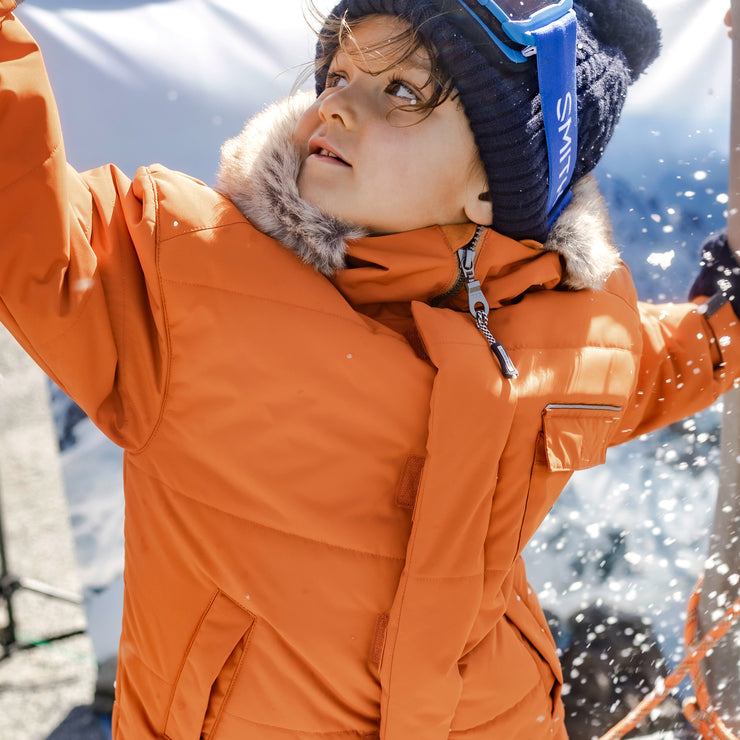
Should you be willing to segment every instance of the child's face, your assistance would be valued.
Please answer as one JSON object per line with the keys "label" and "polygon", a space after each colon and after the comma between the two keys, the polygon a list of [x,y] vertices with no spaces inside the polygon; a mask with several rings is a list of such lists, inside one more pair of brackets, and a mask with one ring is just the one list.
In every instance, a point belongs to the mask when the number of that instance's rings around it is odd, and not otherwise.
{"label": "child's face", "polygon": [[426,52],[419,48],[410,58],[389,67],[389,58],[383,55],[381,43],[405,31],[406,23],[392,16],[374,15],[362,20],[355,28],[353,36],[336,54],[330,66],[326,89],[300,120],[295,135],[303,159],[298,181],[300,196],[325,211],[376,234],[393,233],[437,224],[442,225],[472,221],[486,225],[491,223],[490,205],[477,197],[488,189],[473,136],[462,108],[452,96],[430,111],[421,113],[399,108],[430,96],[432,84],[429,80],[431,63]]}

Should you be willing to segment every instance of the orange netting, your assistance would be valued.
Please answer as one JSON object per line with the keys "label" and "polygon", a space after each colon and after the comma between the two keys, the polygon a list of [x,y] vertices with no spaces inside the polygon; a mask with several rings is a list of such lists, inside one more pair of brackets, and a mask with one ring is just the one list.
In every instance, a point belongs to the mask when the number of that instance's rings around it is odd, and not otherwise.
{"label": "orange netting", "polygon": [[691,675],[696,695],[684,703],[684,714],[701,735],[704,740],[739,740],[736,736],[725,726],[713,707],[704,680],[701,662],[707,653],[727,632],[740,616],[740,597],[729,607],[722,618],[712,627],[702,639],[696,642],[697,610],[699,603],[701,580],[695,588],[689,600],[687,620],[684,636],[686,647],[686,656],[676,669],[667,676],[663,684],[654,689],[623,719],[604,735],[599,740],[617,740],[638,726],[681,682],[687,675]]}

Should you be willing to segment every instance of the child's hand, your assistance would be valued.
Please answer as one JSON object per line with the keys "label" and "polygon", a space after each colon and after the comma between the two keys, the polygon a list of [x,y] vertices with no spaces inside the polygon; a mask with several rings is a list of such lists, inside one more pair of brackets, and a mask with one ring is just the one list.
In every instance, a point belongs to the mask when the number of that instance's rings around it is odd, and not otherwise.
{"label": "child's hand", "polygon": [[729,8],[724,19],[725,25],[729,27],[728,36],[732,39],[732,12]]}
{"label": "child's hand", "polygon": [[689,292],[689,298],[693,299],[699,296],[712,298],[712,303],[718,303],[717,308],[729,299],[736,314],[740,319],[740,266],[729,246],[726,232],[722,232],[707,239],[702,246],[701,253],[700,271]]}

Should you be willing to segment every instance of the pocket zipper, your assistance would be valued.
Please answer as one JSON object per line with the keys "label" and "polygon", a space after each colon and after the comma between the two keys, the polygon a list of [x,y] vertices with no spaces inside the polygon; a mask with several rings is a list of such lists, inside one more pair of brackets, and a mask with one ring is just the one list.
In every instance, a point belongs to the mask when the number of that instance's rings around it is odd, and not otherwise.
{"label": "pocket zipper", "polygon": [[600,404],[565,404],[553,403],[547,405],[544,409],[563,409],[586,410],[599,410],[617,412],[621,412],[623,407],[619,406]]}

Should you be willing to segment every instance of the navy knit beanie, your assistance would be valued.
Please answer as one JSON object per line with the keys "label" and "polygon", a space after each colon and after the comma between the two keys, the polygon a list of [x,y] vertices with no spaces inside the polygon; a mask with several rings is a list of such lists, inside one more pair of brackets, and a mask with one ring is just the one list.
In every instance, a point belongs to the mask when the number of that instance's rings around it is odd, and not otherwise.
{"label": "navy knit beanie", "polygon": [[[519,64],[504,61],[495,65],[486,60],[451,21],[426,0],[342,0],[329,15],[352,21],[371,14],[389,14],[404,19],[436,48],[442,68],[453,80],[473,132],[488,179],[493,209],[493,228],[516,239],[530,238],[543,242],[547,234],[548,162],[535,59]],[[654,15],[640,0],[575,0],[575,10],[578,24],[577,41],[578,152],[573,181],[591,171],[600,160],[620,115],[628,87],[659,54],[660,34]],[[319,59],[334,52],[331,39],[320,34],[317,50]],[[325,89],[327,66],[316,71],[316,87],[319,94]]]}

